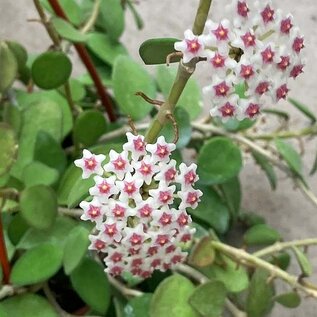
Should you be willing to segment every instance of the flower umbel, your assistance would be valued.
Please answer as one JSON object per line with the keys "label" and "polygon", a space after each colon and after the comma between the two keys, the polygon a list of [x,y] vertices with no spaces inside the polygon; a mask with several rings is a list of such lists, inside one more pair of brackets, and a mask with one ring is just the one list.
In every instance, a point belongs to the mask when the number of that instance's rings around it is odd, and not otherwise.
{"label": "flower umbel", "polygon": [[[87,178],[91,175],[98,174],[94,177],[95,185],[88,191],[93,198],[91,202],[83,201],[80,205],[84,212],[80,219],[95,222],[95,234],[90,235],[91,244],[88,248],[103,254],[107,273],[114,275],[120,275],[126,271],[142,278],[148,278],[154,270],[164,271],[183,261],[187,255],[181,248],[184,243],[190,241],[195,230],[190,227],[191,219],[185,208],[197,208],[202,192],[193,188],[198,178],[195,163],[187,167],[183,162],[177,170],[175,159],[171,161],[170,156],[175,148],[175,144],[167,143],[163,136],[159,137],[156,143],[146,145],[143,136],[127,133],[128,142],[124,144],[122,153],[118,153],[112,150],[109,154],[109,162],[103,166],[102,172],[99,168],[106,156],[98,157],[84,149],[84,157],[80,160],[75,161],[75,164],[83,169],[83,177]],[[95,159],[99,166],[92,168],[85,163],[87,159]]]}
{"label": "flower umbel", "polygon": [[[271,0],[260,1],[248,0],[232,0],[225,10],[225,18],[218,23],[208,20],[205,26],[206,34],[198,37],[186,30],[184,41],[175,43],[175,49],[184,53],[183,63],[188,63],[193,57],[207,57],[207,63],[212,75],[211,84],[202,90],[210,96],[212,107],[210,115],[220,117],[224,122],[230,118],[245,119],[255,119],[260,113],[264,105],[270,102],[276,103],[282,99],[286,99],[289,90],[288,83],[290,79],[296,79],[303,71],[305,63],[302,57],[302,50],[304,46],[304,39],[299,30],[294,24],[292,15],[283,15],[281,11],[274,8]],[[189,38],[199,41],[199,50],[191,51],[186,44]],[[244,97],[238,95],[237,86],[244,87]]]}

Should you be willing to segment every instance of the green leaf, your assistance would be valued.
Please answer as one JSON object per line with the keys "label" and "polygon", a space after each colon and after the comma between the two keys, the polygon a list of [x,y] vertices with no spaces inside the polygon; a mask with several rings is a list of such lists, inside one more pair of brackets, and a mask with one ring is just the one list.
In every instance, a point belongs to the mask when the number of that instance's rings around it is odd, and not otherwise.
{"label": "green leaf", "polygon": [[273,301],[274,291],[273,286],[267,283],[269,276],[267,272],[260,269],[257,269],[253,275],[251,281],[248,294],[246,306],[246,312],[249,317],[262,317],[267,316],[268,312],[272,309],[274,303]]}
{"label": "green leaf", "polygon": [[150,317],[181,317],[198,317],[198,315],[189,304],[188,301],[191,295],[195,289],[194,285],[186,278],[180,275],[176,274],[167,278],[161,282],[154,292],[150,306]]}
{"label": "green leaf", "polygon": [[293,147],[293,146],[288,143],[285,142],[280,139],[276,139],[275,141],[275,145],[278,151],[292,170],[297,174],[300,176],[302,172],[302,163],[300,155],[299,155]]}
{"label": "green leaf", "polygon": [[206,236],[199,240],[199,242],[195,244],[193,248],[191,250],[188,260],[189,264],[190,264],[197,267],[204,267],[210,265],[214,262],[215,256],[215,251],[211,243],[211,238],[210,236]]}
{"label": "green leaf", "polygon": [[113,84],[114,94],[117,101],[122,112],[127,115],[130,115],[133,120],[141,120],[152,110],[152,106],[138,96],[134,96],[136,92],[141,91],[151,98],[155,98],[156,92],[155,84],[151,77],[142,66],[138,64],[128,57],[124,56],[119,56],[115,62],[113,72]]}
{"label": "green leaf", "polygon": [[[75,102],[81,101],[86,95],[86,91],[84,86],[83,85],[79,80],[71,78],[69,81],[69,83],[72,99]],[[64,86],[63,86],[59,88],[59,92],[65,97],[66,95]]]}
{"label": "green leaf", "polygon": [[85,179],[78,179],[76,183],[74,183],[72,188],[67,199],[67,204],[68,208],[73,208],[77,206],[80,202],[89,196],[89,189],[95,184],[93,178],[93,176],[89,177],[91,178]]}
{"label": "green leaf", "polygon": [[138,29],[140,30],[143,29],[144,25],[144,23],[141,17],[135,8],[134,4],[132,0],[127,0],[127,4],[130,9],[136,24]]}
{"label": "green leaf", "polygon": [[10,125],[11,127],[14,131],[16,136],[19,136],[22,122],[21,112],[19,108],[9,103],[5,103],[4,105],[3,114],[3,121]]}
{"label": "green leaf", "polygon": [[268,179],[272,189],[275,190],[277,185],[277,177],[272,165],[271,164],[263,155],[257,152],[253,151],[252,150],[252,155],[256,162],[264,172],[266,175]]}
{"label": "green leaf", "polygon": [[218,280],[224,283],[225,286],[228,291],[234,293],[238,293],[246,289],[249,284],[249,280],[247,272],[245,268],[241,266],[237,266],[237,263],[233,261],[229,258],[223,255],[218,261],[223,263],[217,265],[215,260],[214,264],[208,267],[200,269],[207,277]]}
{"label": "green leaf", "polygon": [[314,175],[316,173],[317,169],[317,154],[316,154],[314,162],[312,168],[310,172],[310,175]]}
{"label": "green leaf", "polygon": [[[73,0],[59,0],[59,3],[61,7],[62,7],[64,12],[66,12],[67,17],[73,25],[79,26],[84,21],[83,12],[81,8],[77,2]],[[50,5],[48,1],[49,0],[41,0],[41,4],[52,14],[55,14]]]}
{"label": "green leaf", "polygon": [[222,234],[228,230],[229,226],[229,211],[226,205],[222,201],[218,194],[212,189],[207,187],[200,187],[204,194],[201,198],[201,202],[197,205],[199,206],[194,210],[189,212],[194,219],[202,220],[205,222],[218,232]]}
{"label": "green leaf", "polygon": [[73,134],[74,142],[78,144],[82,144],[85,146],[90,146],[94,144],[102,134],[106,133],[107,127],[106,120],[104,116],[100,111],[94,110],[89,110],[81,113],[77,118],[74,125]]}
{"label": "green leaf", "polygon": [[281,294],[274,298],[276,302],[280,304],[285,307],[290,308],[295,308],[299,306],[301,302],[301,297],[295,292],[291,292],[287,293]]}
{"label": "green leaf", "polygon": [[274,115],[283,119],[287,121],[291,118],[290,117],[288,113],[284,111],[273,109],[263,109],[263,113],[267,113],[273,115]]}
{"label": "green leaf", "polygon": [[58,317],[58,315],[48,301],[41,296],[33,294],[27,293],[28,294],[19,295],[6,299],[0,303],[0,313],[1,317],[22,317],[20,316],[27,317]]}
{"label": "green leaf", "polygon": [[65,153],[59,143],[49,134],[43,131],[39,131],[37,135],[34,150],[34,160],[42,163],[54,169],[59,171],[61,173],[63,172],[66,166],[67,162]]}
{"label": "green leaf", "polygon": [[80,226],[77,226],[70,232],[66,240],[64,250],[63,263],[65,272],[68,276],[80,263],[87,252],[90,242],[88,238],[89,232],[88,230]]}
{"label": "green leaf", "polygon": [[208,184],[216,184],[223,183],[236,176],[240,171],[242,167],[242,157],[241,152],[238,146],[233,143],[230,139],[223,137],[214,137],[206,142],[202,147],[199,154],[198,159],[198,174],[200,175],[200,179],[201,183]]}
{"label": "green leaf", "polygon": [[248,245],[269,245],[281,240],[281,236],[276,230],[265,224],[259,224],[254,226],[247,230],[247,231],[244,235],[244,242]]}
{"label": "green leaf", "polygon": [[[166,64],[166,59],[169,54],[176,52],[174,48],[174,43],[179,41],[181,41],[175,38],[156,38],[150,39],[142,43],[139,49],[139,53],[141,57],[145,64],[149,65],[160,64]],[[171,63],[180,61],[181,57],[175,57],[170,60]]]}
{"label": "green leaf", "polygon": [[113,41],[117,41],[123,33],[125,25],[124,14],[123,8],[120,0],[101,0],[100,7],[99,26],[102,26],[106,30],[108,35]]}
{"label": "green leaf", "polygon": [[290,98],[287,100],[296,108],[301,112],[308,118],[311,120],[312,124],[316,122],[317,120],[317,119],[314,113],[306,106],[300,102],[295,100],[296,99]]}
{"label": "green leaf", "polygon": [[15,160],[16,155],[17,151],[17,147],[14,130],[7,124],[3,122],[0,122],[0,136],[1,134],[0,143],[0,176],[1,176],[8,172]]}
{"label": "green leaf", "polygon": [[313,272],[313,270],[312,266],[304,252],[303,252],[297,247],[292,247],[298,263],[301,269],[302,273],[303,276],[306,277],[311,276]]}
{"label": "green leaf", "polygon": [[30,163],[23,169],[22,180],[27,188],[28,187],[39,185],[43,185],[50,186],[56,183],[59,177],[59,174],[57,170],[50,167],[40,162],[34,161]]}
{"label": "green leaf", "polygon": [[97,263],[94,260],[86,258],[70,275],[72,285],[74,289],[84,302],[97,312],[101,314],[105,314],[109,306],[110,302],[110,287],[107,278],[106,274],[103,270],[102,266]]}
{"label": "green leaf", "polygon": [[266,221],[265,220],[263,217],[256,214],[252,212],[244,212],[239,215],[239,219],[247,228],[252,227],[261,224],[265,224]]}
{"label": "green leaf", "polygon": [[55,222],[51,228],[47,230],[41,230],[33,228],[28,229],[19,242],[17,246],[18,249],[30,249],[47,242],[53,243],[57,245],[62,249],[63,248],[68,235],[71,230],[76,226],[76,222],[68,217],[58,216]]}
{"label": "green leaf", "polygon": [[57,88],[62,85],[66,83],[70,76],[72,71],[72,64],[71,62],[65,53],[58,51],[49,51],[42,54],[36,58],[32,65],[32,77],[35,84],[39,87],[46,90]]}
{"label": "green leaf", "polygon": [[[192,131],[190,122],[190,118],[188,112],[184,109],[179,107],[177,108],[176,108],[174,113],[174,117],[177,123],[178,127],[179,138],[177,143],[176,144],[177,148],[184,148],[189,142],[191,138],[191,133]],[[161,135],[165,136],[166,141],[169,142],[173,142],[173,141],[175,137],[175,132],[173,126],[173,124],[169,121],[163,128],[161,132]]]}
{"label": "green leaf", "polygon": [[55,192],[50,188],[46,186],[42,185],[38,185],[31,187],[27,188],[21,193],[20,202],[21,214],[24,219],[32,226],[39,229],[47,229],[51,227],[55,221],[57,213],[57,198]]}
{"label": "green leaf", "polygon": [[274,256],[270,262],[271,263],[286,271],[288,268],[290,264],[291,260],[291,258],[289,254],[285,252],[282,252],[275,255]]}
{"label": "green leaf", "polygon": [[76,43],[78,42],[83,43],[87,41],[88,40],[88,36],[87,35],[82,33],[71,25],[70,23],[58,17],[52,17],[51,21],[55,29],[60,36],[65,39]]}
{"label": "green leaf", "polygon": [[151,300],[153,295],[149,293],[143,295],[139,297],[136,297],[130,300],[124,309],[124,317],[150,317],[149,313],[150,305]]}
{"label": "green leaf", "polygon": [[47,243],[48,244],[43,244],[27,251],[16,261],[12,269],[10,280],[12,284],[20,286],[29,285],[42,282],[48,279],[54,275],[60,268],[62,263],[62,251],[58,245]]}
{"label": "green leaf", "polygon": [[90,50],[98,57],[104,62],[109,65],[113,65],[115,62],[116,58],[120,55],[127,55],[127,51],[126,49],[122,44],[118,43],[113,43],[108,35],[101,33],[94,32],[89,34],[89,36],[87,44]]}
{"label": "green leaf", "polygon": [[21,72],[25,66],[27,61],[28,56],[27,53],[26,49],[19,43],[12,41],[6,41],[6,43],[11,51],[14,55],[18,65],[18,69],[20,73]]}
{"label": "green leaf", "polygon": [[16,246],[29,228],[28,224],[27,223],[23,218],[20,213],[19,213],[15,215],[10,222],[7,232],[8,232],[8,236],[11,242]]}
{"label": "green leaf", "polygon": [[232,216],[236,217],[239,213],[240,212],[241,198],[241,187],[240,182],[238,177],[235,177],[220,185],[221,190],[226,204],[228,205],[229,209],[231,212]]}
{"label": "green leaf", "polygon": [[0,41],[0,67],[1,71],[0,82],[0,94],[1,94],[9,88],[13,83],[16,77],[18,69],[18,64],[14,54],[5,42]]}
{"label": "green leaf", "polygon": [[62,112],[60,106],[53,101],[45,100],[40,100],[29,105],[22,113],[22,124],[17,161],[12,168],[12,175],[21,180],[23,168],[33,161],[34,153],[34,149],[38,132],[43,131],[51,135],[56,141],[60,141],[62,134]]}
{"label": "green leaf", "polygon": [[[189,114],[191,119],[192,120],[198,117],[202,110],[203,100],[202,102],[201,89],[197,82],[194,78],[190,78],[188,81],[186,86],[177,104],[177,105],[185,108]],[[164,96],[166,100],[168,96],[173,83],[176,77],[177,73],[177,68],[171,67],[167,67],[162,65],[157,67],[157,73],[156,77],[158,85]]]}
{"label": "green leaf", "polygon": [[224,308],[226,297],[227,292],[225,287],[223,283],[219,281],[211,281],[199,286],[198,286],[190,297],[189,300],[190,305],[203,317],[218,317],[222,315]]}
{"label": "green leaf", "polygon": [[247,119],[239,120],[234,118],[230,118],[228,121],[224,122],[220,119],[217,118],[216,121],[219,125],[223,126],[226,130],[232,132],[236,132],[246,130],[250,128],[255,125],[257,121],[255,120]]}

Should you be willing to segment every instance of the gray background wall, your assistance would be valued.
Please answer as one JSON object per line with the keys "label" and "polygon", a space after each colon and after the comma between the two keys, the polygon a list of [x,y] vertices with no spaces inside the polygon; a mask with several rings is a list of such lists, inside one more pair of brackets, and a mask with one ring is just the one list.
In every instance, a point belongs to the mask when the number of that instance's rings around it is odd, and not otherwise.
{"label": "gray background wall", "polygon": [[[246,156],[244,169],[242,173],[242,180],[244,197],[243,204],[245,209],[256,211],[267,218],[269,223],[278,228],[287,240],[317,236],[317,208],[311,205],[284,175],[279,174],[279,186],[273,193],[258,167]],[[145,21],[145,28],[141,31],[137,30],[130,14],[127,14],[127,27],[122,40],[134,58],[141,62],[138,53],[138,47],[145,40],[151,37],[161,37],[168,36],[181,38],[183,31],[191,26],[198,0],[159,0],[140,0],[138,9]],[[307,64],[304,74],[291,87],[290,95],[310,106],[314,112],[317,108],[317,0],[276,0],[275,4],[287,12],[291,11],[305,36]],[[43,28],[39,24],[25,22],[29,18],[36,18],[37,15],[33,7],[33,1],[19,0],[0,0],[0,39],[8,38],[20,41],[27,47],[29,51],[40,52],[49,46],[50,42]],[[290,311],[279,307],[275,307],[272,317],[295,317],[299,316],[312,317],[317,316],[317,302],[311,299],[306,299],[304,304],[300,308]],[[312,164],[317,147],[316,138],[306,143],[306,151],[304,159],[305,165],[305,173],[307,175]],[[296,110],[282,103],[277,106],[289,110],[293,115],[292,126],[299,126],[308,123]],[[221,11],[225,3],[230,1],[214,0],[212,17],[217,20],[217,13]],[[203,70],[199,68],[197,77],[202,84],[206,83],[208,79]],[[317,175],[308,179],[313,189],[317,195]],[[317,272],[317,249],[311,251],[311,258]],[[317,273],[313,279],[317,282]],[[293,272],[298,272],[295,266]]]}

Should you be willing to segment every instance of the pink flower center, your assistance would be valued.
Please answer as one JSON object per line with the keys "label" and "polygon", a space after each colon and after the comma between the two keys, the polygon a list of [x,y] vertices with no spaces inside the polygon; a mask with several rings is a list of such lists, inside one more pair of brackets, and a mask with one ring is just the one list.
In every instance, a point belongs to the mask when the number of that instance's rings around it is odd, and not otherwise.
{"label": "pink flower center", "polygon": [[172,196],[170,192],[168,191],[161,191],[159,194],[159,198],[160,202],[164,203],[162,204],[167,204],[172,198]]}
{"label": "pink flower center", "polygon": [[154,268],[155,268],[161,265],[161,260],[159,259],[155,259],[151,262],[151,266]]}
{"label": "pink flower center", "polygon": [[260,108],[258,104],[250,103],[245,112],[249,118],[253,118],[257,116],[260,112]]}
{"label": "pink flower center", "polygon": [[88,215],[92,218],[96,218],[100,216],[101,214],[101,208],[96,206],[90,205],[88,211]]}
{"label": "pink flower center", "polygon": [[300,53],[300,52],[304,47],[304,39],[300,37],[296,37],[293,43],[292,47],[293,49],[296,53]]}
{"label": "pink flower center", "polygon": [[303,74],[303,69],[304,65],[295,65],[292,70],[290,74],[290,77],[294,78],[294,79],[300,75],[302,72]]}
{"label": "pink flower center", "polygon": [[124,192],[126,193],[130,196],[134,194],[137,190],[137,189],[134,182],[124,182]]}
{"label": "pink flower center", "polygon": [[116,217],[124,217],[126,209],[123,207],[117,204],[116,204],[112,211],[113,215]]}
{"label": "pink flower center", "polygon": [[174,255],[171,260],[172,263],[175,264],[176,264],[182,261],[182,256],[178,255]]}
{"label": "pink flower center", "polygon": [[222,82],[214,86],[213,87],[215,91],[216,96],[220,96],[224,97],[227,96],[228,91],[229,93],[230,88],[226,83],[225,81]]}
{"label": "pink flower center", "polygon": [[131,245],[135,246],[136,245],[140,245],[142,242],[142,236],[136,233],[133,233],[129,240],[131,244]]}
{"label": "pink flower center", "polygon": [[106,245],[105,242],[101,241],[102,240],[97,239],[94,244],[95,248],[100,251],[100,250],[104,249]]}
{"label": "pink flower center", "polygon": [[261,52],[263,62],[266,64],[272,63],[273,61],[274,55],[276,54],[272,51],[271,47],[267,47],[263,52]]}
{"label": "pink flower center", "polygon": [[228,36],[229,30],[223,27],[220,23],[217,29],[212,31],[218,41],[221,41],[228,40]]}
{"label": "pink flower center", "polygon": [[262,18],[264,23],[266,24],[274,20],[274,10],[269,7],[271,6],[267,5],[263,11],[261,13]]}
{"label": "pink flower center", "polygon": [[290,57],[288,56],[281,56],[280,59],[281,57],[281,61],[277,64],[279,69],[284,70],[286,70],[290,64]]}
{"label": "pink flower center", "polygon": [[280,27],[280,31],[285,34],[289,34],[290,31],[293,26],[291,19],[292,18],[287,18],[283,20],[282,19]]}
{"label": "pink flower center", "polygon": [[[231,104],[228,101],[226,104],[219,108],[219,110],[222,116],[225,117],[231,117],[233,116],[235,111],[235,107]],[[197,200],[197,196],[198,195],[194,196],[191,195],[196,193],[189,193],[188,195],[187,202],[189,202],[188,200],[194,199],[195,196]],[[195,203],[197,201],[196,199]],[[191,198],[188,197],[190,196]]]}
{"label": "pink flower center", "polygon": [[176,169],[172,168],[168,169],[165,173],[165,180],[169,182],[174,181],[175,179],[176,173]]}
{"label": "pink flower center", "polygon": [[193,54],[197,54],[201,47],[201,45],[198,40],[198,39],[194,38],[196,39],[190,40],[186,40],[187,48],[188,51]]}
{"label": "pink flower center", "polygon": [[262,95],[267,92],[268,92],[270,84],[268,83],[270,82],[265,81],[260,83],[259,83],[255,90],[256,93],[260,95]]}
{"label": "pink flower center", "polygon": [[167,247],[165,251],[166,251],[166,255],[167,254],[174,252],[176,250],[176,246],[175,245],[171,245]]}
{"label": "pink flower center", "polygon": [[198,196],[196,192],[189,192],[187,196],[187,198],[186,202],[190,204],[191,205],[193,205],[198,202]]}
{"label": "pink flower center", "polygon": [[158,247],[154,246],[153,246],[149,248],[147,252],[148,255],[152,256],[158,253]]}
{"label": "pink flower center", "polygon": [[149,217],[151,214],[153,210],[147,203],[146,205],[139,209],[139,210],[141,217]]}
{"label": "pink flower center", "polygon": [[124,255],[118,252],[114,252],[110,258],[113,262],[118,263],[116,262],[121,262],[123,256]]}
{"label": "pink flower center", "polygon": [[254,75],[254,73],[253,66],[251,65],[241,65],[240,76],[244,78],[244,79],[248,79]]}
{"label": "pink flower center", "polygon": [[211,60],[212,65],[216,68],[220,68],[224,67],[225,63],[225,57],[224,57],[218,53],[216,53],[214,57]]}
{"label": "pink flower center", "polygon": [[185,243],[191,240],[192,238],[191,234],[187,233],[188,234],[184,234],[181,238],[181,242],[184,242]]}
{"label": "pink flower center", "polygon": [[169,239],[168,235],[158,235],[157,240],[156,238],[156,243],[160,245],[160,246],[164,246],[169,240]]}
{"label": "pink flower center", "polygon": [[185,174],[184,179],[185,177],[185,184],[190,185],[194,183],[196,178],[196,174],[192,171],[189,171],[189,172]]}
{"label": "pink flower center", "polygon": [[245,34],[241,36],[241,38],[246,48],[255,46],[256,42],[255,44],[255,39],[256,39],[254,35],[249,32],[245,33]]}
{"label": "pink flower center", "polygon": [[118,170],[124,170],[126,166],[126,162],[127,163],[121,156],[117,156],[119,157],[111,163],[113,164],[115,169]]}
{"label": "pink flower center", "polygon": [[247,2],[242,1],[238,1],[237,6],[237,11],[239,15],[243,17],[247,17],[248,15],[249,9],[246,3]]}
{"label": "pink flower center", "polygon": [[102,183],[98,185],[98,189],[101,194],[108,194],[110,192],[111,186],[110,184],[105,181],[102,182]]}
{"label": "pink flower center", "polygon": [[183,213],[178,217],[177,221],[179,225],[180,226],[182,227],[188,224],[188,217],[189,219],[188,215],[187,215],[184,213]]}
{"label": "pink flower center", "polygon": [[115,266],[111,268],[110,273],[115,276],[120,275],[121,275],[121,274],[123,270],[123,268],[118,266]]}
{"label": "pink flower center", "polygon": [[143,264],[143,260],[140,258],[135,258],[137,259],[133,259],[131,263],[131,266],[134,267],[138,267]]}
{"label": "pink flower center", "polygon": [[172,215],[170,215],[164,212],[159,221],[163,226],[171,224],[172,220]]}
{"label": "pink flower center", "polygon": [[145,175],[150,175],[152,172],[152,168],[151,164],[146,164],[146,163],[142,161],[141,163],[141,167],[140,167],[139,171],[141,174],[147,176]]}
{"label": "pink flower center", "polygon": [[168,146],[167,145],[163,145],[157,144],[157,149],[155,153],[158,156],[162,159],[169,155],[170,153],[168,149]]}
{"label": "pink flower center", "polygon": [[143,141],[141,137],[136,138],[138,139],[133,140],[134,148],[136,151],[143,152],[145,151],[145,143]]}
{"label": "pink flower center", "polygon": [[105,224],[105,226],[104,233],[109,236],[112,237],[118,232],[116,225],[117,224]]}
{"label": "pink flower center", "polygon": [[93,156],[88,159],[84,159],[84,162],[85,168],[91,171],[95,170],[96,166],[97,166],[97,162],[94,156]]}
{"label": "pink flower center", "polygon": [[276,91],[276,96],[277,100],[284,99],[286,99],[286,97],[289,91],[289,89],[288,89],[286,84],[283,84],[283,85],[279,87]]}

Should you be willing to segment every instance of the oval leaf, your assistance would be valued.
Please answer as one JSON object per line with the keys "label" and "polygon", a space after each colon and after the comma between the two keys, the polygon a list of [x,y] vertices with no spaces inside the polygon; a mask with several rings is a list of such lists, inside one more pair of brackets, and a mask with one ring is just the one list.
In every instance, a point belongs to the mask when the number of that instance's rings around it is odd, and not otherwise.
{"label": "oval leaf", "polygon": [[195,288],[191,281],[184,277],[180,275],[176,274],[167,278],[161,282],[154,292],[150,306],[150,317],[167,317],[165,316],[173,317],[198,317],[198,315],[190,305],[189,306],[188,300],[193,292]]}
{"label": "oval leaf", "polygon": [[58,51],[50,51],[42,54],[36,58],[32,65],[32,76],[33,80],[37,86],[43,89],[52,89],[57,88],[62,85],[66,83],[69,78],[71,74],[72,68],[72,64],[67,55],[62,52]]}
{"label": "oval leaf", "polygon": [[207,237],[203,237],[192,249],[188,259],[189,263],[197,267],[204,267],[212,264],[214,260],[215,256],[215,252],[212,246],[211,241],[211,239],[208,235]]}
{"label": "oval leaf", "polygon": [[10,280],[12,284],[20,286],[33,284],[45,281],[54,275],[58,271],[61,266],[62,262],[62,251],[58,245],[47,243],[26,251],[15,263],[12,270]]}
{"label": "oval leaf", "polygon": [[272,244],[280,240],[281,240],[281,236],[276,230],[265,224],[259,224],[254,226],[247,230],[247,231],[244,235],[244,242],[248,245],[267,245]]}
{"label": "oval leaf", "polygon": [[24,66],[25,67],[27,60],[28,57],[26,49],[20,44],[16,42],[11,41],[7,41],[6,43],[14,55],[16,59],[18,66],[18,68],[19,72],[23,71]]}
{"label": "oval leaf", "polygon": [[151,294],[145,294],[141,296],[131,299],[125,307],[124,309],[124,313],[125,313],[124,317],[150,317],[149,313],[150,303],[153,295]]}
{"label": "oval leaf", "polygon": [[139,120],[145,118],[153,107],[140,97],[135,95],[136,92],[141,91],[151,98],[154,98],[156,93],[156,88],[154,82],[151,77],[142,66],[141,66],[128,57],[120,56],[116,60],[113,71],[113,86],[116,99],[122,112],[127,115],[130,115],[133,120]]}
{"label": "oval leaf", "polygon": [[[26,317],[58,317],[58,315],[48,301],[42,297],[38,295],[28,293],[22,295],[14,296],[1,302],[0,305],[0,311],[1,317],[21,317],[21,316]],[[1,313],[4,312],[4,316]]]}
{"label": "oval leaf", "polygon": [[301,302],[301,299],[298,293],[292,292],[288,293],[287,293],[279,295],[275,297],[275,301],[285,307],[290,308],[295,308],[299,306]]}
{"label": "oval leaf", "polygon": [[297,260],[299,264],[303,275],[307,277],[308,276],[312,275],[313,270],[312,267],[312,266],[307,257],[298,247],[294,247],[292,248],[295,254]]}
{"label": "oval leaf", "polygon": [[296,108],[301,112],[308,118],[310,119],[312,123],[315,123],[317,120],[316,116],[315,115],[308,107],[301,103],[295,100],[296,99],[289,98],[288,101]]}
{"label": "oval leaf", "polygon": [[198,286],[189,299],[189,302],[194,309],[203,317],[218,317],[222,315],[224,308],[226,297],[227,292],[225,287],[223,283],[219,281],[211,281],[199,286]]}
{"label": "oval leaf", "polygon": [[[141,57],[145,64],[149,65],[160,64],[166,64],[166,60],[168,55],[172,53],[176,52],[174,48],[174,44],[180,40],[173,38],[157,38],[153,39],[150,39],[142,43],[139,49],[139,53]],[[173,57],[170,61],[171,63],[180,61],[181,57]]]}
{"label": "oval leaf", "polygon": [[88,230],[80,226],[77,226],[70,232],[66,240],[64,250],[63,262],[65,273],[68,275],[78,266],[83,258],[87,252],[88,247],[90,242],[88,238],[89,232]]}
{"label": "oval leaf", "polygon": [[198,158],[198,173],[200,177],[201,182],[205,184],[215,184],[222,183],[232,178],[237,175],[240,171],[242,167],[242,158],[240,149],[230,139],[222,137],[215,137],[205,143],[201,149]]}
{"label": "oval leaf", "polygon": [[0,122],[0,136],[1,134],[0,143],[0,176],[4,175],[7,171],[8,172],[13,163],[14,163],[17,151],[17,147],[14,130],[7,124],[2,122],[1,124]]}
{"label": "oval leaf", "polygon": [[39,229],[46,229],[51,227],[55,221],[57,213],[57,198],[54,191],[50,188],[46,186],[42,185],[38,185],[27,188],[21,193],[20,202],[21,214],[24,219],[32,226]]}
{"label": "oval leaf", "polygon": [[75,269],[70,276],[72,284],[75,290],[84,302],[88,304],[92,309],[101,314],[105,314],[107,310],[110,303],[110,289],[107,277],[101,266],[92,259],[84,259],[80,266]]}
{"label": "oval leaf", "polygon": [[14,54],[5,42],[0,42],[0,67],[1,71],[0,82],[0,93],[2,93],[10,87],[13,83],[16,77],[18,69],[18,64]]}

